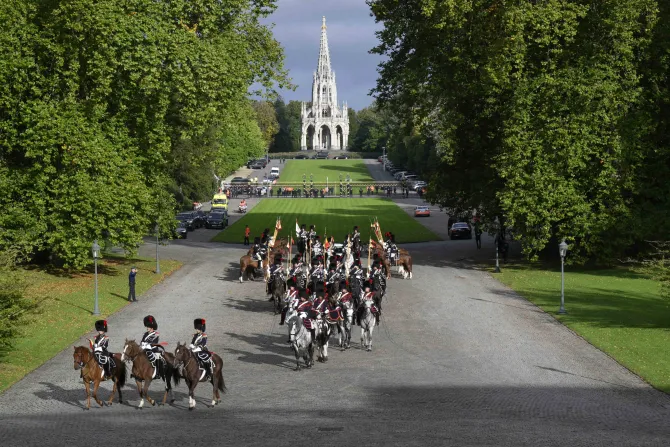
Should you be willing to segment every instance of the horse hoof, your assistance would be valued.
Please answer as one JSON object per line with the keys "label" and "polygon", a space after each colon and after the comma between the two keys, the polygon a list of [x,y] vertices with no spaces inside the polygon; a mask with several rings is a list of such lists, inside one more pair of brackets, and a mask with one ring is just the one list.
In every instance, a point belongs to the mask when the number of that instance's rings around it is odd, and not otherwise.
{"label": "horse hoof", "polygon": [[171,405],[173,405],[175,401],[175,399],[171,399],[169,403]]}
{"label": "horse hoof", "polygon": [[194,407],[189,407],[189,411],[195,410],[194,409]]}
{"label": "horse hoof", "polygon": [[366,348],[368,349],[365,351],[370,352],[373,350],[371,348]]}

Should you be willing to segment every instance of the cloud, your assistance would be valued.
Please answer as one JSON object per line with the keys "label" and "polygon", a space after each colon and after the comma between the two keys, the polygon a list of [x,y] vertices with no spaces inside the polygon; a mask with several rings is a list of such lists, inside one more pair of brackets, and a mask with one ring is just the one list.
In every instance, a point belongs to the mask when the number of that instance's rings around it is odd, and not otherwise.
{"label": "cloud", "polygon": [[381,59],[378,55],[369,54],[369,50],[378,43],[374,32],[382,28],[370,15],[370,10],[363,0],[278,0],[278,7],[274,14],[266,19],[265,23],[274,23],[273,31],[276,39],[283,45],[286,56],[285,65],[289,70],[294,83],[298,86],[295,92],[287,91],[281,92],[285,100],[311,101],[312,76],[317,64],[319,51],[322,16],[326,16],[328,39],[332,68],[336,73],[339,102],[346,100],[349,106],[358,110],[369,105],[373,99],[367,94],[376,84],[377,75],[376,68]]}

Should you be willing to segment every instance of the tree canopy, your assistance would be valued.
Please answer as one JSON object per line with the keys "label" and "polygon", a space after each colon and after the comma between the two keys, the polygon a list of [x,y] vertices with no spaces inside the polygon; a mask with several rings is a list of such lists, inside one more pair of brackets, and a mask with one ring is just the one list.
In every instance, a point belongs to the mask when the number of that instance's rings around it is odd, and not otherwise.
{"label": "tree canopy", "polygon": [[[371,10],[384,29],[378,32],[380,43],[372,52],[385,56],[374,92],[379,107],[392,113],[403,124],[394,128],[390,146],[410,160],[410,149],[434,160],[428,198],[455,213],[477,211],[490,228],[509,225],[522,240],[526,254],[533,257],[551,242],[565,237],[582,258],[611,257],[628,249],[648,231],[635,224],[646,211],[657,219],[667,215],[667,195],[656,173],[668,172],[667,107],[668,24],[667,5],[653,0],[585,1],[566,2],[561,0],[508,2],[439,0],[368,0]],[[633,224],[635,230],[630,232],[626,225]],[[667,226],[655,225],[655,232]]]}
{"label": "tree canopy", "polygon": [[[0,18],[6,28],[0,36],[0,247],[20,247],[24,258],[33,258],[40,253],[67,266],[81,267],[89,262],[91,241],[104,238],[131,251],[155,222],[161,222],[166,233],[174,223],[175,198],[184,201],[199,197],[212,189],[214,173],[228,173],[232,165],[253,152],[256,156],[263,152],[248,95],[251,84],[270,90],[289,86],[281,48],[268,27],[259,22],[276,8],[273,0],[178,0],[167,2],[148,2],[141,0],[71,0],[67,1],[9,0],[0,4]],[[181,197],[169,193],[181,190]]]}

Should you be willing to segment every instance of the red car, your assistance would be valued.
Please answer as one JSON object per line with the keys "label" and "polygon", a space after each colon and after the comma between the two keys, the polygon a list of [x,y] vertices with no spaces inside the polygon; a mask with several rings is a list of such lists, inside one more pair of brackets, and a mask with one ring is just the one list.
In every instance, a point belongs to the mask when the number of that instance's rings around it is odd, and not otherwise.
{"label": "red car", "polygon": [[417,206],[415,209],[414,216],[417,217],[429,217],[430,215],[430,208],[427,206]]}

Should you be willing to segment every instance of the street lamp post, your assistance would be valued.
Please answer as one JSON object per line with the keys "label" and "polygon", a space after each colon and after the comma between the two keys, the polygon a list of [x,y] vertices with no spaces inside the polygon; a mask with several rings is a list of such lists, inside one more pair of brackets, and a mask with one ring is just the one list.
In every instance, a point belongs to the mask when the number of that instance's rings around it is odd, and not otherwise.
{"label": "street lamp post", "polygon": [[99,309],[98,294],[98,288],[97,265],[97,260],[100,256],[100,247],[98,244],[97,238],[93,243],[92,248],[92,253],[94,260],[95,291],[95,295],[94,308],[93,315],[99,315],[100,313]]}
{"label": "street lamp post", "polygon": [[559,245],[559,251],[561,259],[561,300],[560,307],[558,313],[561,314],[567,314],[564,304],[564,260],[568,250],[568,245],[564,238]]}
{"label": "street lamp post", "polygon": [[387,170],[385,169],[386,161],[386,157],[385,153],[386,147],[384,146],[382,147],[383,151],[383,155],[382,159],[383,167],[383,171]]}
{"label": "street lamp post", "polygon": [[496,260],[496,266],[494,272],[495,273],[501,273],[501,271],[499,265],[499,246],[498,239],[500,238],[496,238],[495,244]]}
{"label": "street lamp post", "polygon": [[157,222],[155,226],[156,238],[156,269],[155,274],[160,274],[159,253],[159,225]]}

